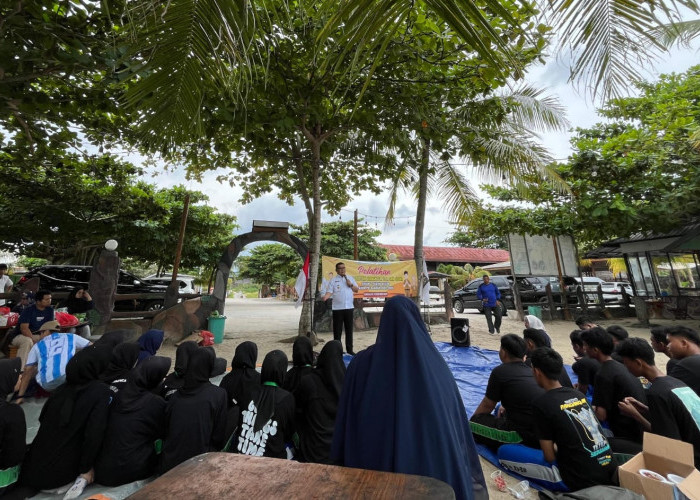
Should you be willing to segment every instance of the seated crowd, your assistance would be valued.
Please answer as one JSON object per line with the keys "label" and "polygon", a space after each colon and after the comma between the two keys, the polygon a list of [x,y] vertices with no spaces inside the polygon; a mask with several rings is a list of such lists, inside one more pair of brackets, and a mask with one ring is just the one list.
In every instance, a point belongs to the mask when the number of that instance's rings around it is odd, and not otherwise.
{"label": "seated crowd", "polygon": [[[475,441],[491,448],[505,467],[514,469],[523,475],[563,489],[576,490],[595,485],[614,484],[616,466],[641,450],[644,431],[687,442],[694,446],[696,467],[700,466],[700,416],[696,413],[700,405],[700,335],[694,330],[681,326],[652,328],[651,343],[639,338],[630,338],[626,329],[616,325],[603,329],[584,317],[576,321],[580,328],[569,335],[576,356],[572,369],[579,379],[574,388],[564,367],[561,355],[547,345],[542,330],[527,327],[522,337],[512,334],[502,336],[499,354],[502,364],[491,372],[484,397],[471,418]],[[663,352],[675,361],[667,366],[668,376],[655,366],[655,352]],[[542,467],[552,467],[550,473],[543,474]]]}
{"label": "seated crowd", "polygon": [[[24,359],[0,360],[0,478],[17,477],[0,485],[9,498],[27,498],[40,490],[76,498],[90,482],[113,487],[162,474],[198,454],[217,451],[430,476],[449,483],[460,500],[489,498],[474,441],[497,451],[502,464],[513,463],[512,449],[525,448],[537,454],[550,482],[570,490],[615,483],[619,457],[640,451],[643,430],[693,443],[697,467],[700,463],[700,424],[692,409],[700,407],[699,388],[700,334],[682,326],[652,332],[652,343],[628,336],[619,326],[605,329],[586,321],[569,337],[577,356],[573,368],[579,383],[573,384],[541,321],[529,316],[522,336],[507,334],[500,339],[500,364],[490,375],[483,400],[469,420],[454,377],[429,336],[416,304],[402,296],[386,302],[375,344],[357,354],[346,371],[341,343],[327,341],[315,361],[310,339],[300,336],[293,345],[293,368],[289,370],[286,353],[275,349],[264,356],[260,373],[256,369],[258,350],[254,342],[238,344],[229,371],[217,387],[209,379],[223,372],[212,347],[202,347],[191,341],[178,345],[173,372],[169,374],[171,359],[157,356],[164,332],[151,329],[135,343],[124,342],[124,332],[107,333],[93,344],[53,332],[53,325],[44,323],[37,344],[27,352],[25,375],[18,384]],[[26,424],[21,407],[8,401],[13,393],[20,403],[31,378],[51,393],[41,412],[39,430],[31,445],[26,446]],[[665,376],[654,364],[654,351],[667,353],[677,361]]]}

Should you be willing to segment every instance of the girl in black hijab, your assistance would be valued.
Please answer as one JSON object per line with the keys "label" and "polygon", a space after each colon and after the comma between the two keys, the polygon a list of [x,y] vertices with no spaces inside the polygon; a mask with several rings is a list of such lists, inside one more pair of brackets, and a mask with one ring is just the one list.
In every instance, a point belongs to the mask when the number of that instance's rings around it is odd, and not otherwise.
{"label": "girl in black hijab", "polygon": [[210,347],[199,347],[190,354],[183,387],[176,392],[166,404],[166,436],[164,442],[162,458],[162,472],[166,471],[194,456],[211,451],[221,451],[226,441],[226,414],[227,410],[226,391],[210,383],[209,378],[215,363],[215,351]]}
{"label": "girl in black hijab", "polygon": [[198,344],[193,341],[188,341],[181,344],[177,347],[175,361],[174,371],[166,377],[163,382],[160,394],[164,397],[166,401],[179,389],[184,386],[186,372],[189,360],[191,354],[199,348]]}
{"label": "girl in black hijab", "polygon": [[261,375],[262,387],[259,395],[255,400],[251,400],[243,411],[241,428],[237,448],[238,452],[249,455],[279,458],[292,458],[291,453],[288,453],[286,445],[292,443],[294,432],[294,421],[295,405],[293,396],[287,391],[281,388],[287,369],[288,360],[286,354],[278,349],[267,354],[263,362]]}
{"label": "girl in black hijab", "polygon": [[311,373],[313,362],[313,348],[311,340],[307,337],[303,336],[299,336],[293,343],[293,366],[286,374],[283,388],[290,392],[294,392],[298,386],[303,376]]}
{"label": "girl in black hijab", "polygon": [[42,409],[39,419],[40,425],[38,433],[30,448],[21,470],[20,483],[38,490],[56,489],[66,485],[66,490],[80,475],[89,485],[93,480],[93,466],[102,443],[108,418],[111,395],[109,387],[98,379],[108,365],[111,351],[110,347],[92,345],[78,352],[66,365],[66,383],[51,395]]}
{"label": "girl in black hijab", "polygon": [[302,379],[297,390],[294,394],[298,412],[302,416],[297,421],[300,446],[300,461],[331,464],[330,453],[338,404],[346,369],[343,359],[343,352],[342,345],[337,339],[326,343],[318,357],[316,369]]}
{"label": "girl in black hijab", "polygon": [[222,380],[219,386],[227,392],[228,407],[226,433],[227,439],[225,451],[230,451],[232,441],[235,448],[235,434],[240,425],[241,410],[247,407],[249,402],[258,396],[260,389],[260,375],[255,368],[258,352],[257,345],[249,340],[237,346],[231,365],[231,371]]}
{"label": "girl in black hijab", "polygon": [[258,352],[257,344],[249,341],[245,341],[237,346],[234,357],[231,364],[231,370],[221,381],[220,386],[226,390],[228,398],[228,404],[230,408],[247,404],[258,391],[260,384],[260,375],[255,368]]}
{"label": "girl in black hijab", "polygon": [[101,375],[101,380],[110,385],[110,389],[115,394],[127,384],[127,376],[135,366],[138,359],[140,348],[138,344],[130,342],[128,343],[122,343],[116,346],[112,352],[111,359],[106,371]]}
{"label": "girl in black hijab", "polygon": [[0,477],[0,496],[10,488],[16,482],[20,464],[25,455],[26,449],[26,424],[24,412],[19,405],[8,403],[6,398],[13,392],[21,371],[21,359],[17,358],[0,360],[0,471],[6,471],[6,478]]}
{"label": "girl in black hijab", "polygon": [[98,483],[108,486],[116,486],[147,478],[156,473],[157,457],[154,445],[155,441],[162,438],[165,432],[165,411],[166,403],[163,398],[150,392],[160,384],[170,368],[171,362],[169,358],[154,356],[144,361],[129,375],[127,384],[117,395],[111,406],[107,429],[101,450],[95,465],[95,476]]}
{"label": "girl in black hijab", "polygon": [[87,291],[80,286],[78,286],[71,290],[66,300],[62,303],[60,307],[66,307],[69,314],[79,314],[84,313],[92,309],[94,304],[92,298]]}

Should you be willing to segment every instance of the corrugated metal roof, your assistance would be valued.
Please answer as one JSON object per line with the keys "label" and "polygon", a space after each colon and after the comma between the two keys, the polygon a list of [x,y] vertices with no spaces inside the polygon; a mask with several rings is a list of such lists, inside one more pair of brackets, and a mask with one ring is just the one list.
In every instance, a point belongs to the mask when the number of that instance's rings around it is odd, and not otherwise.
{"label": "corrugated metal roof", "polygon": [[[425,260],[431,262],[448,263],[452,262],[469,263],[483,263],[488,264],[493,263],[502,262],[510,258],[509,252],[505,250],[456,247],[437,247],[423,246]],[[413,245],[386,245],[382,244],[381,246],[386,249],[387,254],[395,253],[400,260],[408,260],[413,259],[414,249]]]}

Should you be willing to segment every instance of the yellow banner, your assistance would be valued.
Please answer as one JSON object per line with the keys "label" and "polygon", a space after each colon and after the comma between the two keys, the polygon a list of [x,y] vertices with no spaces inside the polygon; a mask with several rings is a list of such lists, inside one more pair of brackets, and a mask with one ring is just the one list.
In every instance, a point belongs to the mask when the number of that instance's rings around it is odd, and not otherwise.
{"label": "yellow banner", "polygon": [[327,282],[336,275],[335,268],[336,263],[343,262],[346,267],[346,274],[351,276],[358,282],[359,292],[354,294],[354,298],[387,298],[399,295],[403,295],[411,297],[416,297],[419,291],[415,261],[381,262],[374,262],[356,261],[325,256],[322,256],[322,281],[321,290],[325,290]]}

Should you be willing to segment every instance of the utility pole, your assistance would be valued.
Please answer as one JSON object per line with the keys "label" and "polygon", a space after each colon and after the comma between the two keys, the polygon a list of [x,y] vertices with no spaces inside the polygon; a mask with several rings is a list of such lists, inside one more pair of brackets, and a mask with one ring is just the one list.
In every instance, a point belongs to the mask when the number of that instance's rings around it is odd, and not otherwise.
{"label": "utility pole", "polygon": [[358,260],[359,258],[358,241],[358,211],[359,210],[355,209],[354,214],[354,260]]}

